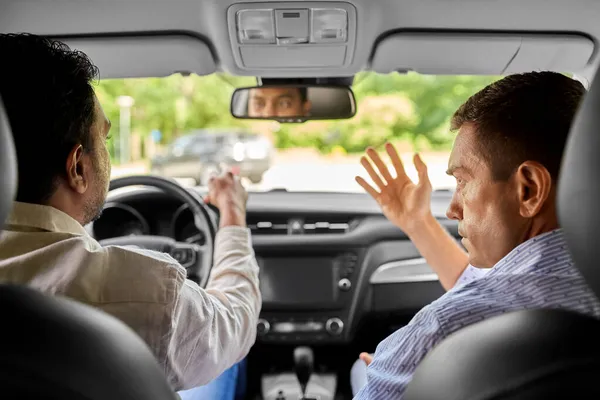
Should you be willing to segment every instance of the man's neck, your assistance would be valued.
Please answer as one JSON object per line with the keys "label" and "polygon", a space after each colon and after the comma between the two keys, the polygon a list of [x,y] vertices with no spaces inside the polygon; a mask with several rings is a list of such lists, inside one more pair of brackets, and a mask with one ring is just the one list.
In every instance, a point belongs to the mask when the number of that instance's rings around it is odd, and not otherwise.
{"label": "man's neck", "polygon": [[550,232],[560,228],[559,222],[555,212],[551,213],[547,213],[547,215],[541,215],[538,217],[533,219],[529,227],[525,232],[523,237],[521,243],[525,242],[533,238],[548,232]]}
{"label": "man's neck", "polygon": [[59,191],[57,191],[49,200],[46,205],[54,208],[68,215],[74,219],[78,222],[83,226],[84,225],[82,221],[84,220],[83,212],[77,210],[77,209],[70,198]]}

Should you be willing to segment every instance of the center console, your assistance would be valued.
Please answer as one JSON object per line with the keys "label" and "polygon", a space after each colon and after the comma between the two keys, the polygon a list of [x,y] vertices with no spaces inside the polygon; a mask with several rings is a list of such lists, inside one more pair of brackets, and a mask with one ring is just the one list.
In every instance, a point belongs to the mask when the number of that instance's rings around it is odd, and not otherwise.
{"label": "center console", "polygon": [[262,391],[261,389],[262,400],[334,400],[337,386],[337,379],[335,374],[312,374],[307,385],[306,391],[303,394],[297,378],[293,372],[279,374],[267,374],[262,377],[261,382]]}
{"label": "center console", "polygon": [[294,373],[267,374],[261,377],[262,400],[334,400],[336,391],[337,379],[335,374],[314,374],[314,357],[313,350],[308,347],[297,347],[294,351]]}
{"label": "center console", "polygon": [[261,317],[258,323],[258,332],[259,340],[271,343],[307,343],[343,341],[351,302],[355,288],[359,257],[355,252],[341,252],[308,257],[300,255],[261,255],[257,257],[260,269],[260,285],[263,302]]}

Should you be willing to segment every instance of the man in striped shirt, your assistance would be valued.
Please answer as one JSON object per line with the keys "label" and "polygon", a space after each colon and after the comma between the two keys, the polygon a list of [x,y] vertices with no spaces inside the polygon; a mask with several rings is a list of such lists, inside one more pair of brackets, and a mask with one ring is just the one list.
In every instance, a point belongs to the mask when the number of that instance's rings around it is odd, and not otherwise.
{"label": "man in striped shirt", "polygon": [[420,311],[408,325],[398,330],[379,344],[374,355],[361,354],[362,366],[368,365],[365,376],[360,377],[360,363],[353,368],[353,383],[356,399],[401,399],[420,360],[436,345],[450,334],[466,326],[503,313],[530,308],[553,308],[573,311],[600,317],[600,303],[588,287],[573,263],[557,219],[556,202],[556,185],[562,155],[571,123],[586,91],[580,83],[561,74],[549,72],[534,72],[506,77],[488,86],[467,100],[452,117],[452,129],[458,132],[449,161],[448,173],[456,178],[457,186],[446,216],[457,221],[465,252],[432,216],[430,208],[431,185],[428,180],[426,166],[417,155],[414,160],[419,176],[418,185],[410,181],[394,148],[387,144],[387,150],[397,173],[393,178],[377,153],[370,148],[361,162],[378,188],[374,188],[361,178],[356,179],[378,202],[386,216],[405,231],[438,275],[447,293]]}

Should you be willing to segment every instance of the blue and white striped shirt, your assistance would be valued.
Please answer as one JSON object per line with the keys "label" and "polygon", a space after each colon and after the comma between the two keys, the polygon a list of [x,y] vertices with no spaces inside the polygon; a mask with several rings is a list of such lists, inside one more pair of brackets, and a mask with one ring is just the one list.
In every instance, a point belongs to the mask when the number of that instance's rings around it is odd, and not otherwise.
{"label": "blue and white striped shirt", "polygon": [[557,229],[526,241],[513,250],[484,275],[471,272],[466,275],[471,275],[470,282],[465,274],[455,287],[417,313],[409,324],[395,332],[378,345],[372,362],[367,369],[367,384],[354,398],[358,400],[400,399],[418,364],[433,347],[450,334],[464,327],[507,312],[533,308],[562,309],[600,317],[600,302],[588,287],[583,278],[573,263],[562,231]]}

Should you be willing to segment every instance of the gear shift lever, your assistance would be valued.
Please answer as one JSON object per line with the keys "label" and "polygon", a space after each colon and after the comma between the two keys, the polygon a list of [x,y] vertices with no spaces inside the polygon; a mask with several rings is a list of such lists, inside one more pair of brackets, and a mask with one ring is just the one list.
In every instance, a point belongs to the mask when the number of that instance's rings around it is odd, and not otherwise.
{"label": "gear shift lever", "polygon": [[305,399],[307,386],[313,371],[314,361],[314,357],[312,349],[308,347],[298,347],[294,349],[294,354],[295,372],[297,377],[300,384],[301,389],[302,399]]}

